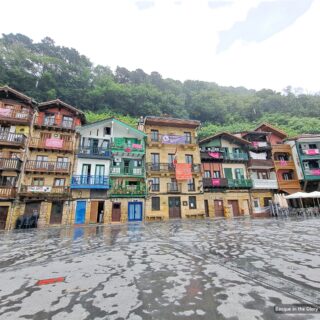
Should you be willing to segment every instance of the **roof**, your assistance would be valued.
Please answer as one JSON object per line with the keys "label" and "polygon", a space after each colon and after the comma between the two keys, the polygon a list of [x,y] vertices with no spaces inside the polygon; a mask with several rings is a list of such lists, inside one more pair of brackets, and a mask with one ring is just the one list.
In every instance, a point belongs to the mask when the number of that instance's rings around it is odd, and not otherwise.
{"label": "roof", "polygon": [[146,116],[144,120],[144,124],[147,125],[167,126],[171,125],[175,127],[192,128],[196,129],[200,126],[201,122],[197,120],[183,119],[167,117],[153,116]]}
{"label": "roof", "polygon": [[283,131],[275,127],[268,123],[264,122],[265,123],[262,123],[257,127],[253,130],[258,131],[256,130],[261,129],[267,132],[270,131],[275,134],[284,139],[285,138],[287,137],[287,134]]}
{"label": "roof", "polygon": [[0,92],[10,93],[20,99],[28,103],[29,104],[37,104],[37,102],[32,98],[26,95],[25,95],[18,91],[8,86],[2,86],[4,87],[0,87]]}
{"label": "roof", "polygon": [[85,122],[85,116],[84,112],[70,105],[59,99],[54,99],[56,100],[52,100],[44,102],[39,103],[38,108],[39,110],[48,108],[48,107],[56,105],[59,106],[61,106],[70,110],[81,117],[83,122]]}
{"label": "roof", "polygon": [[203,139],[199,141],[199,144],[209,141],[210,141],[216,138],[223,136],[227,138],[229,140],[235,141],[239,144],[251,145],[251,143],[250,142],[246,140],[236,136],[227,132],[221,132]]}
{"label": "roof", "polygon": [[286,141],[295,140],[320,140],[320,134],[300,134],[302,135],[297,135],[297,136],[286,139]]}

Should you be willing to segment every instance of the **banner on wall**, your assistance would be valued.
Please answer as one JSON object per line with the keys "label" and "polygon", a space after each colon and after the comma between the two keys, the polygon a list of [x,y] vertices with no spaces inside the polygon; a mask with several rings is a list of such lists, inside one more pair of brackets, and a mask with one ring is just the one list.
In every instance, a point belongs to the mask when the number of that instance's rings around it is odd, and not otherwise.
{"label": "banner on wall", "polygon": [[45,192],[50,193],[52,190],[51,186],[28,186],[28,192]]}
{"label": "banner on wall", "polygon": [[175,166],[176,178],[178,180],[187,180],[192,179],[192,177],[191,164],[178,163],[177,162]]}
{"label": "banner on wall", "polygon": [[0,108],[0,114],[1,116],[10,117],[12,112],[12,110],[7,108]]}
{"label": "banner on wall", "polygon": [[308,155],[318,155],[319,153],[319,149],[306,149],[308,150],[304,150],[304,153]]}
{"label": "banner on wall", "polygon": [[219,153],[221,152],[208,152],[208,155],[213,158],[218,159],[219,159],[221,154]]}
{"label": "banner on wall", "polygon": [[212,186],[220,186],[221,185],[221,181],[220,178],[212,178]]}
{"label": "banner on wall", "polygon": [[162,143],[167,144],[185,144],[186,138],[185,136],[171,135],[163,135],[162,138]]}
{"label": "banner on wall", "polygon": [[57,148],[62,148],[63,146],[63,140],[58,138],[47,138],[45,141],[45,145],[46,147]]}

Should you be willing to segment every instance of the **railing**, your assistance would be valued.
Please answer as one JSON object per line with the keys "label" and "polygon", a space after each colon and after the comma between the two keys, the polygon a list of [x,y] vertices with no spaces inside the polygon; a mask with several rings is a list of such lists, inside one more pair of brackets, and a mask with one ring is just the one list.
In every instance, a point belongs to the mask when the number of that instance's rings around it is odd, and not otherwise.
{"label": "railing", "polygon": [[224,159],[227,160],[241,160],[246,161],[250,158],[248,158],[248,154],[246,153],[241,153],[232,152],[228,153],[225,153],[224,155]]}
{"label": "railing", "polygon": [[201,159],[204,160],[220,160],[239,161],[248,161],[249,158],[247,153],[228,152],[222,151],[211,151],[207,150],[205,151],[201,151]]}
{"label": "railing", "polygon": [[23,146],[24,145],[26,140],[26,136],[22,134],[19,134],[7,132],[0,132],[0,143],[3,143],[13,145],[19,145]]}
{"label": "railing", "polygon": [[75,129],[75,123],[74,119],[70,120],[64,120],[63,118],[59,117],[50,117],[46,118],[45,116],[37,116],[35,120],[35,125],[37,126],[41,126],[57,128],[62,129]]}
{"label": "railing", "polygon": [[309,180],[309,179],[314,180],[320,180],[320,168],[316,168],[312,169],[306,169],[302,170],[304,171],[305,178]]}
{"label": "railing", "polygon": [[29,146],[34,148],[38,148],[52,150],[72,151],[73,147],[73,142],[71,141],[67,141],[62,139],[48,138],[41,138],[31,137]]}
{"label": "railing", "polygon": [[20,159],[14,158],[0,158],[0,170],[20,170],[21,168],[22,161]]}
{"label": "railing", "polygon": [[182,184],[180,183],[167,183],[167,192],[170,193],[181,193],[182,188]]}
{"label": "railing", "polygon": [[271,147],[270,143],[265,141],[251,141],[251,146],[255,148],[262,148]]}
{"label": "railing", "polygon": [[304,156],[316,156],[320,157],[320,150],[318,149],[300,149],[300,154],[302,154]]}
{"label": "railing", "polygon": [[144,144],[143,141],[135,142],[137,143],[131,142],[125,142],[124,143],[123,138],[114,138],[114,139],[111,144],[111,147],[112,151],[117,152],[136,153],[140,154],[145,152]]}
{"label": "railing", "polygon": [[54,186],[50,185],[42,186],[26,185],[22,185],[21,187],[20,194],[25,195],[39,194],[49,196],[68,196],[69,192],[70,191],[68,186]]}
{"label": "railing", "polygon": [[11,186],[0,186],[0,198],[15,198],[16,194],[16,188]]}
{"label": "railing", "polygon": [[202,179],[203,183],[203,187],[206,188],[223,188],[228,186],[228,180],[225,178],[204,178]]}
{"label": "railing", "polygon": [[148,137],[148,142],[156,142],[164,144],[173,144],[177,145],[182,144],[196,144],[197,142],[195,138],[187,136],[181,135],[160,134],[149,134]]}
{"label": "railing", "polygon": [[141,186],[135,185],[129,185],[125,186],[113,186],[110,192],[111,194],[111,196],[142,196],[146,195],[146,186],[144,185],[139,185]]}
{"label": "railing", "polygon": [[267,159],[266,160],[262,159],[250,159],[248,163],[248,167],[251,168],[255,168],[253,167],[260,168],[264,167],[267,168],[273,168],[274,166],[274,164],[273,160]]}
{"label": "railing", "polygon": [[112,166],[114,167],[110,167],[110,175],[117,176],[119,175],[124,176],[143,176],[145,171],[143,167],[122,167]]}
{"label": "railing", "polygon": [[25,169],[26,171],[53,172],[64,173],[68,173],[70,169],[70,162],[61,162],[45,161],[31,160],[27,160]]}
{"label": "railing", "polygon": [[278,178],[278,182],[279,188],[288,189],[292,188],[296,189],[300,189],[300,184],[299,180],[279,180]]}
{"label": "railing", "polygon": [[32,116],[30,111],[24,111],[19,108],[14,108],[0,108],[0,120],[8,120],[13,121],[16,123],[28,123],[32,120],[31,119]]}
{"label": "railing", "polygon": [[252,188],[252,180],[250,179],[227,179],[228,181],[228,187],[231,188]]}
{"label": "railing", "polygon": [[294,168],[295,166],[294,161],[292,160],[275,160],[274,163],[275,167],[277,167],[277,169],[281,169],[281,168],[285,169],[290,168]]}
{"label": "railing", "polygon": [[278,185],[277,180],[273,179],[252,179],[253,188],[256,189],[278,189]]}
{"label": "railing", "polygon": [[[175,172],[175,167],[173,163],[147,163],[146,165],[148,173],[149,172]],[[201,165],[199,164],[192,164],[191,167],[192,172],[196,173],[200,173],[201,171]]]}
{"label": "railing", "polygon": [[84,157],[88,158],[92,157],[97,158],[110,158],[111,156],[111,152],[110,148],[106,147],[79,147],[79,150],[78,148],[77,152],[78,157]]}
{"label": "railing", "polygon": [[71,183],[71,189],[109,189],[109,178],[108,176],[88,175],[74,175],[76,176],[72,176]]}

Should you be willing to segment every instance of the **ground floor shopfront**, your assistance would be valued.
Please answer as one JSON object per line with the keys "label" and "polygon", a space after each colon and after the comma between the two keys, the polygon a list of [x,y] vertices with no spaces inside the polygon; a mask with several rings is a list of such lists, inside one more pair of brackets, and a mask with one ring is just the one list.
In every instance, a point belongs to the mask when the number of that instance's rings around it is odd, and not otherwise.
{"label": "ground floor shopfront", "polygon": [[251,190],[250,195],[251,195],[252,211],[253,216],[259,217],[264,216],[269,216],[270,214],[269,207],[274,195],[274,191],[272,190]]}

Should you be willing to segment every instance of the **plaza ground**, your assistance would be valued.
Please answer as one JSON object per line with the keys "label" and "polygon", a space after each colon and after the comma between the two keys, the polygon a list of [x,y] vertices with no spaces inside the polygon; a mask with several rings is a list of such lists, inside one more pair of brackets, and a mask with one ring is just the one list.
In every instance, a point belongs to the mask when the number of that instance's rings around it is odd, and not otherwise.
{"label": "plaza ground", "polygon": [[[299,303],[320,304],[320,218],[282,219],[260,219],[240,218],[235,219],[179,220],[163,222],[47,229],[6,232],[0,233],[0,319],[157,319],[161,320],[180,319],[320,319],[320,314],[275,314],[274,305]],[[38,280],[65,276],[65,281],[53,284],[36,285]]]}

